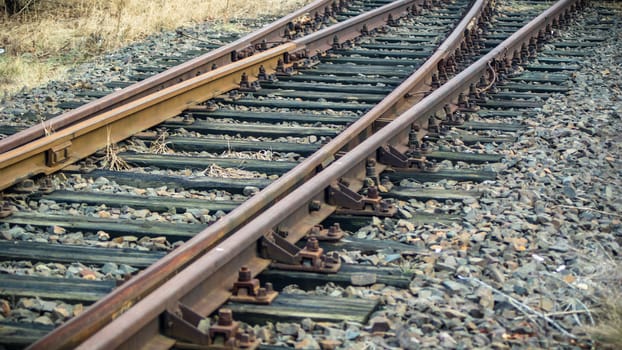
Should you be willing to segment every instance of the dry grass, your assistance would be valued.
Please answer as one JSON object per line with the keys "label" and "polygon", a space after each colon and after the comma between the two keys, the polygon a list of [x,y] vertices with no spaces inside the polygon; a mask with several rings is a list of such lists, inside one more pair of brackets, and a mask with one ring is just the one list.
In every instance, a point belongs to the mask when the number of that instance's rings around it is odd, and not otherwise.
{"label": "dry grass", "polygon": [[[0,12],[0,47],[6,51],[0,60],[0,88],[4,93],[13,92],[24,86],[33,86],[63,75],[67,68],[101,53],[143,38],[153,33],[210,20],[214,21],[215,25],[227,26],[231,29],[236,29],[228,21],[238,18],[253,18],[264,15],[280,15],[309,2],[309,0],[258,0],[254,1],[240,0],[180,0],[176,1],[154,0],[150,1],[130,0],[36,0],[26,9],[18,15],[10,17]],[[0,9],[4,3],[0,0]]]}
{"label": "dry grass", "polygon": [[241,169],[233,168],[224,168],[216,164],[212,164],[202,172],[203,175],[208,177],[227,178],[259,178],[258,173]]}
{"label": "dry grass", "polygon": [[622,264],[619,259],[608,256],[601,259],[601,268],[598,273],[594,275],[592,279],[598,287],[599,295],[597,299],[599,303],[598,308],[600,310],[595,313],[596,325],[587,329],[592,337],[597,343],[597,348],[608,349],[622,349]]}
{"label": "dry grass", "polygon": [[220,156],[223,158],[234,158],[245,159],[266,160],[271,161],[277,159],[271,150],[264,150],[256,152],[240,152],[234,151],[229,149],[229,150],[223,152]]}
{"label": "dry grass", "polygon": [[107,130],[107,144],[105,150],[105,155],[102,160],[101,166],[102,168],[114,171],[121,171],[130,169],[129,164],[118,155],[120,151],[116,143],[112,143],[110,139],[111,133],[110,127]]}
{"label": "dry grass", "polygon": [[605,349],[622,349],[622,296],[617,295],[617,297],[609,298],[603,303],[600,318],[598,325],[590,329],[593,339],[599,343],[599,347]]}
{"label": "dry grass", "polygon": [[166,140],[168,136],[168,133],[164,131],[160,135],[151,145],[149,149],[150,154],[151,153],[158,154],[166,154],[171,152],[170,148],[168,147],[168,143]]}

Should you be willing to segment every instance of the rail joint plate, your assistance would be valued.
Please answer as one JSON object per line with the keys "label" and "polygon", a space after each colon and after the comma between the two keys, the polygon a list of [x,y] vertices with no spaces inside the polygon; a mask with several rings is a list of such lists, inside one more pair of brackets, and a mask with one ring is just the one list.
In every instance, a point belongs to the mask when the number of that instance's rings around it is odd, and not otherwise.
{"label": "rail joint plate", "polygon": [[71,141],[67,141],[57,145],[56,145],[47,150],[45,156],[46,162],[46,166],[51,167],[58,165],[67,161],[69,157],[69,149],[73,143]]}

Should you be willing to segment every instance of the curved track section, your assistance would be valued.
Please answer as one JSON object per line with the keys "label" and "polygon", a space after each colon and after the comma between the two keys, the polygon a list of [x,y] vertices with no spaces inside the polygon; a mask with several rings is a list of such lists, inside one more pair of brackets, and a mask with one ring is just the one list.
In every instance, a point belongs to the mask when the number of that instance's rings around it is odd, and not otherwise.
{"label": "curved track section", "polygon": [[[125,347],[134,344],[136,329],[142,325],[151,331],[143,330],[144,334],[158,335],[160,327],[148,320],[156,320],[169,306],[174,313],[177,308],[195,310],[187,314],[208,314],[214,311],[219,299],[228,297],[228,287],[214,287],[246,265],[258,269],[266,268],[270,261],[260,259],[257,255],[257,242],[269,232],[278,229],[288,231],[287,240],[294,242],[310,231],[312,226],[322,221],[325,216],[337,208],[324,200],[330,197],[330,192],[334,190],[337,179],[362,179],[356,169],[364,167],[369,157],[374,157],[379,149],[392,145],[399,148],[398,138],[414,124],[423,122],[424,128],[429,129],[428,116],[441,110],[448,104],[457,104],[459,96],[469,90],[470,85],[487,77],[491,66],[495,66],[498,61],[505,62],[513,58],[510,54],[527,43],[533,42],[550,26],[555,26],[573,10],[578,2],[569,0],[559,2],[501,44],[402,114],[389,124],[372,135],[323,170],[259,216],[235,231],[235,233],[145,298],[82,345],[86,349],[100,346],[109,347]],[[313,201],[320,201],[320,205],[309,205]],[[409,140],[402,137],[402,145]]]}
{"label": "curved track section", "polygon": [[[352,132],[346,131],[345,136],[340,136],[320,151],[314,154],[294,170],[285,174],[258,194],[252,197],[230,213],[213,224],[208,229],[168,255],[159,263],[143,271],[140,279],[132,279],[120,287],[116,293],[89,308],[83,315],[69,322],[66,327],[57,330],[36,346],[58,347],[52,343],[61,340],[69,342],[84,336],[84,319],[94,320],[92,315],[97,315],[93,326],[87,328],[93,329],[98,328],[111,316],[116,315],[119,309],[128,307],[128,296],[133,295],[130,299],[139,300],[141,295],[158,285],[158,280],[163,280],[209,247],[223,238],[236,227],[253,217],[254,213],[261,210],[268,203],[276,201],[288,191],[298,185],[302,180],[315,174],[319,166],[327,165],[349,142],[362,137],[356,133],[366,133],[371,124],[380,114],[375,110],[372,117],[366,117],[356,123]],[[355,37],[350,34],[364,30],[371,31],[387,22],[391,18],[396,19],[410,13],[412,2],[406,1],[398,1],[386,6],[386,8],[332,27],[316,34],[314,40],[303,38],[274,50],[284,50],[288,47],[292,52],[292,56],[298,54],[298,60],[302,62],[310,58],[307,52],[316,52],[324,47],[334,48],[336,35],[338,45],[345,45]],[[484,7],[483,2],[476,2],[477,6],[469,14],[469,20],[464,20],[460,25],[462,29],[468,26],[472,18],[477,18],[480,9]],[[385,103],[384,109],[402,102],[402,93],[398,92],[391,97],[394,101]],[[247,61],[260,59],[260,54],[247,59]],[[459,38],[464,34],[456,34]],[[293,50],[291,45],[296,45]],[[276,57],[281,57],[280,52]]]}
{"label": "curved track section", "polygon": [[[52,173],[104,147],[108,154],[112,144],[177,115],[182,115],[160,126],[156,132],[133,136],[129,143],[138,145],[139,154],[121,153],[127,160],[146,169],[157,167],[185,169],[192,163],[211,162],[227,167],[244,166],[248,169],[267,169],[275,175],[269,181],[241,182],[246,202],[229,203],[231,211],[149,267],[78,316],[37,343],[32,348],[117,348],[189,346],[214,346],[212,337],[197,329],[199,319],[216,311],[229,297],[242,265],[250,267],[249,279],[274,262],[291,264],[293,258],[279,250],[318,230],[316,226],[333,213],[363,214],[390,217],[396,212],[392,202],[381,198],[387,190],[376,174],[402,172],[433,176],[437,173],[428,160],[451,156],[426,152],[426,142],[439,138],[447,126],[465,125],[465,116],[474,110],[474,105],[487,103],[481,96],[517,65],[532,55],[552,31],[567,20],[580,1],[561,1],[523,27],[514,17],[500,18],[498,31],[511,33],[515,27],[520,29],[495,47],[488,45],[504,35],[486,37],[493,6],[485,1],[474,1],[470,10],[441,46],[428,53],[432,36],[388,29],[386,25],[399,28],[399,17],[416,18],[421,13],[417,1],[398,1],[315,33],[259,53],[247,50],[229,57],[233,63],[130,102],[3,154],[3,172],[12,176],[3,182],[4,187],[37,173]],[[201,151],[197,144],[218,150],[213,133],[236,135],[225,139],[228,147],[246,147],[238,153],[253,154],[253,150],[293,145],[309,135],[322,135],[325,144],[320,148],[297,145],[295,158],[269,162],[230,160]],[[40,195],[44,201],[116,206],[124,200],[136,208],[175,211],[176,203],[149,203],[138,198],[91,197],[86,194],[56,192]],[[427,22],[433,29],[456,23],[456,15],[444,11],[439,18]],[[33,218],[4,209],[5,222],[31,225]],[[140,154],[143,143],[159,151],[172,147],[175,155]],[[325,255],[312,268],[331,268],[340,265],[333,257]],[[252,336],[239,334],[228,340],[233,344],[247,343]],[[265,123],[281,116],[292,121],[283,127]],[[266,124],[256,126],[238,122],[258,118]],[[275,140],[288,132],[293,133],[286,143]],[[314,119],[323,120],[326,125],[302,123]],[[465,4],[447,4],[453,11]],[[160,231],[146,227],[135,232]],[[62,231],[62,221],[52,229]],[[373,40],[359,39],[372,34]],[[510,97],[524,96],[517,92]]]}

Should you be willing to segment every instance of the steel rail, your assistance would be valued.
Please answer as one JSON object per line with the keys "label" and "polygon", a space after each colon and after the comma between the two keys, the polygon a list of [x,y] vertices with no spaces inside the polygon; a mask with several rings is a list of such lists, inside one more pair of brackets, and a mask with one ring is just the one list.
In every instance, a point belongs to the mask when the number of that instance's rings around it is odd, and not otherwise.
{"label": "steel rail", "polygon": [[[111,294],[91,306],[80,315],[72,319],[32,345],[31,349],[66,349],[75,347],[87,336],[116,317],[147,293],[156,287],[173,274],[220,240],[228,233],[249,220],[268,205],[275,202],[293,188],[315,173],[317,167],[333,159],[335,154],[352,138],[347,135],[334,139],[342,141],[332,142],[331,151],[323,151],[311,157],[296,168],[296,171],[290,171],[263,190],[257,195],[252,197],[230,213],[190,240],[118,288]],[[395,19],[407,15],[406,9],[400,6],[408,3],[412,5],[419,4],[423,0],[413,1],[402,0],[371,11],[380,17],[384,11],[393,11]],[[348,23],[340,24],[324,29],[332,35],[339,34],[352,26],[352,23],[362,19],[352,18]],[[279,53],[296,51],[304,48],[304,43],[293,42],[270,50]],[[234,63],[247,66],[255,62],[254,66],[258,67],[257,63],[261,55],[272,56],[270,52],[265,52]],[[208,80],[201,76],[162,91],[158,94],[172,93],[180,85],[194,85],[197,79]],[[375,25],[368,25],[369,30],[375,29]],[[225,71],[228,67],[221,67],[218,71]],[[400,7],[400,13],[396,13],[396,6]],[[117,110],[113,110],[106,113],[112,114]],[[0,155],[0,164],[2,159],[4,155]],[[358,129],[366,129],[365,125]],[[273,57],[281,57],[280,54]]]}
{"label": "steel rail", "polygon": [[[255,267],[265,268],[269,262],[258,258],[254,246],[255,239],[249,241],[237,238],[227,238],[216,250],[221,253],[218,259],[204,263],[212,253],[203,256],[180,274],[174,276],[162,287],[142,300],[79,347],[84,349],[99,348],[133,347],[138,346],[135,334],[140,333],[147,339],[156,339],[159,328],[153,321],[165,309],[175,309],[175,302],[184,298],[184,305],[190,305],[196,311],[202,314],[207,314],[216,309],[228,297],[227,284],[235,281],[235,273],[241,264],[248,264]],[[352,125],[346,133],[342,133],[296,168],[285,175],[260,193],[272,191],[281,186],[291,183],[289,179],[296,181],[304,179],[318,167],[334,159],[336,152],[347,146],[350,141],[358,141],[376,119],[390,110],[397,103],[404,100],[404,93],[411,87],[425,79],[431,73],[418,70],[417,77],[410,77],[407,86],[402,86],[382,103]],[[480,0],[475,2],[474,6],[445,44],[441,45],[433,60],[425,67],[435,67],[439,61],[460,44],[464,31],[478,14],[486,2]],[[312,225],[319,222],[333,211],[334,207],[323,204],[320,210],[301,220],[293,219],[294,224],[288,224],[289,239],[298,240]],[[217,222],[196,236],[205,241],[215,242],[221,239],[224,227]],[[322,198],[322,190],[309,192],[304,185],[295,191],[307,193],[305,198]],[[272,208],[283,208],[290,213],[303,205],[291,205],[291,200],[284,205],[280,203]],[[261,215],[261,219],[253,219],[250,225],[254,226],[257,222],[270,221],[269,216]],[[236,257],[234,265],[229,263],[239,251],[243,251],[240,257]],[[235,233],[245,232],[250,226],[246,226]],[[333,164],[343,164],[342,157]],[[255,231],[259,236],[266,230]],[[196,270],[202,270],[200,275],[195,274]],[[239,245],[234,250],[231,245]],[[221,260],[223,254],[228,257]],[[271,221],[273,226],[278,221]],[[247,242],[240,246],[239,242]]]}
{"label": "steel rail", "polygon": [[295,44],[288,43],[236,62],[144,97],[127,103],[119,107],[84,120],[47,136],[38,139],[0,155],[0,189],[4,189],[20,180],[42,173],[50,174],[92,154],[98,150],[129,137],[138,132],[158,124],[192,106],[211,98],[238,87],[241,75],[256,76],[262,66],[270,73],[276,71],[278,61],[282,55],[295,48]]}
{"label": "steel rail", "polygon": [[438,111],[448,102],[455,102],[460,94],[468,90],[471,85],[486,76],[490,63],[509,59],[508,53],[538,39],[542,32],[557,23],[579,4],[581,0],[561,0],[518,31],[508,39],[412,107],[398,117],[388,125],[364,141],[357,147],[349,152],[281,200],[278,205],[273,206],[241,228],[232,235],[171,279],[119,317],[115,322],[108,325],[80,346],[81,349],[94,349],[115,348],[121,346],[130,346],[131,342],[126,342],[139,324],[145,325],[157,319],[159,314],[167,309],[174,310],[177,301],[189,306],[193,302],[201,304],[200,299],[212,298],[214,296],[206,293],[209,283],[216,283],[214,277],[222,277],[220,270],[235,261],[242,263],[240,256],[250,260],[256,260],[255,245],[257,240],[281,223],[290,220],[293,212],[299,210],[313,216],[309,211],[307,206],[310,201],[318,198],[330,184],[350,171],[363,162],[380,147],[388,143],[414,123]]}
{"label": "steel rail", "polygon": [[[287,30],[289,25],[305,17],[313,18],[322,11],[327,12],[338,1],[334,0],[317,0],[294,12],[271,23],[259,30],[249,34],[231,43],[157,74],[144,80],[79,107],[47,121],[42,125],[37,125],[0,140],[0,154],[16,148],[38,138],[46,136],[46,130],[60,130],[87,118],[115,108],[142,97],[213,70],[213,66],[221,67],[231,63],[235,52],[250,51],[265,41],[269,43],[284,42],[283,33]],[[349,0],[341,0],[341,6]]]}

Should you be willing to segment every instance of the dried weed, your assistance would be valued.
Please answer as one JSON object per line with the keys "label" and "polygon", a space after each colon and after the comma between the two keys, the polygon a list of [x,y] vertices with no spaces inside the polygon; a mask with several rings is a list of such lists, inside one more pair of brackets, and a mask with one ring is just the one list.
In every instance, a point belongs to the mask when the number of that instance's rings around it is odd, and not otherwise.
{"label": "dried weed", "polygon": [[149,147],[149,152],[155,154],[164,154],[171,153],[171,149],[167,146],[168,142],[166,140],[167,136],[168,138],[168,133],[166,132],[162,132],[158,138],[154,141],[151,144],[150,149]]}
{"label": "dried weed", "polygon": [[310,0],[261,0],[255,1],[233,0],[224,1],[216,0],[147,1],[133,0],[71,0],[63,1],[52,0],[34,2],[20,14],[12,16],[0,13],[0,47],[7,51],[0,58],[0,89],[13,93],[25,86],[34,86],[63,75],[68,68],[101,53],[123,46],[157,32],[210,20],[226,29],[241,31],[244,25],[228,23],[230,19],[245,18],[253,18],[265,15],[281,15],[301,6]]}
{"label": "dried weed", "polygon": [[257,173],[240,169],[234,168],[224,168],[215,164],[211,164],[208,168],[203,171],[203,175],[208,177],[231,178],[255,178],[259,177]]}
{"label": "dried weed", "polygon": [[[590,280],[595,286],[598,308],[594,313],[596,324],[590,327],[586,327],[587,332],[591,335],[592,339],[597,343],[597,348],[608,349],[622,349],[622,265],[618,259],[606,253],[606,250],[599,244],[602,256],[597,257],[600,262],[600,268],[598,272],[591,276]],[[592,255],[599,256],[598,252]]]}
{"label": "dried weed", "polygon": [[107,139],[106,152],[104,157],[102,161],[102,167],[112,171],[121,171],[130,169],[129,164],[118,155],[119,151],[120,151],[116,143],[111,143],[110,136],[111,132],[109,127],[107,130]]}
{"label": "dried weed", "polygon": [[622,296],[618,295],[617,297],[612,297],[605,300],[601,308],[601,312],[596,315],[599,317],[599,322],[596,326],[589,328],[590,333],[593,339],[598,342],[602,349],[622,349]]}

